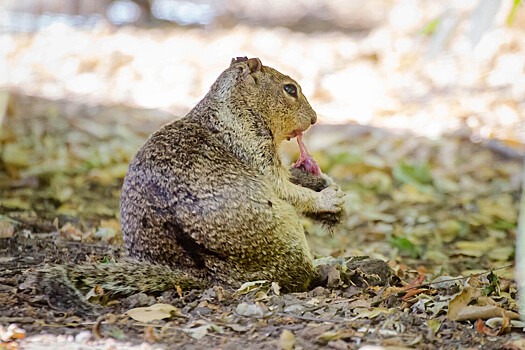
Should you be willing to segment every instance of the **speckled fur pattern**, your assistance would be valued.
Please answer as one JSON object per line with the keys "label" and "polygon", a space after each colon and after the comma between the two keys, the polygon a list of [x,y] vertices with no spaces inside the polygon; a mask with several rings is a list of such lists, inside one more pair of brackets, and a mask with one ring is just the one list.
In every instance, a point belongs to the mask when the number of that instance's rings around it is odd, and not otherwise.
{"label": "speckled fur pattern", "polygon": [[166,125],[151,136],[132,161],[123,188],[121,200],[121,219],[126,247],[132,257],[186,271],[195,276],[230,285],[238,285],[245,281],[265,279],[278,282],[285,290],[305,290],[316,275],[304,234],[296,209],[279,195],[278,186],[271,178],[287,172],[277,153],[278,145],[296,130],[306,130],[316,119],[316,115],[300,90],[297,99],[289,98],[283,90],[283,84],[292,83],[301,89],[295,81],[271,68],[263,66],[257,58],[233,63],[217,80],[205,98],[184,118]]}
{"label": "speckled fur pattern", "polygon": [[[318,277],[299,217],[299,212],[340,212],[343,201],[341,192],[334,184],[318,192],[290,181],[290,174],[278,155],[278,148],[282,141],[308,129],[316,120],[316,114],[294,80],[261,63],[259,59],[237,58],[218,78],[206,96],[182,119],[169,123],[151,135],[132,160],[122,188],[121,203],[121,221],[125,244],[129,254],[138,263],[117,267],[76,267],[67,276],[86,285],[99,284],[114,292],[157,291],[175,283],[181,286],[216,283],[236,287],[246,281],[265,280],[278,282],[283,291],[303,291],[310,287]],[[284,88],[288,83],[296,87],[296,94],[287,93]],[[133,284],[138,287],[130,289],[126,285]]]}

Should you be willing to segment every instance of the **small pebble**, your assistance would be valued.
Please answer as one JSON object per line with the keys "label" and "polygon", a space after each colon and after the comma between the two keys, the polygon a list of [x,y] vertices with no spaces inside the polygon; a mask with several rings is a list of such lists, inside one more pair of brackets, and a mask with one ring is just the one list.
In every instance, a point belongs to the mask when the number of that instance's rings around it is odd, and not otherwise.
{"label": "small pebble", "polygon": [[75,342],[82,343],[86,343],[91,339],[92,335],[93,334],[89,331],[82,331],[75,336]]}

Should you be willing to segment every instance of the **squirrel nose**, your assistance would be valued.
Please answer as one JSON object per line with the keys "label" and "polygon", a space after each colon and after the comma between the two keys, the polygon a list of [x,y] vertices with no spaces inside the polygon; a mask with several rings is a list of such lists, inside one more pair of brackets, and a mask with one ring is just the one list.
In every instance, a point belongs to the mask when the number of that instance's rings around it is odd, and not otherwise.
{"label": "squirrel nose", "polygon": [[317,116],[315,112],[314,113],[311,118],[311,123],[312,125],[316,123],[317,120]]}

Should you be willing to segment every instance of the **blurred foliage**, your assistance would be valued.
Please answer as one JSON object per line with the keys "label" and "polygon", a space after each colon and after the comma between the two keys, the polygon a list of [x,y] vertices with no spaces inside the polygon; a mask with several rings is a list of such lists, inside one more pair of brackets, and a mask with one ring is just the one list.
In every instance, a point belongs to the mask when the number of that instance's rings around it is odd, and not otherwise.
{"label": "blurred foliage", "polygon": [[516,14],[520,6],[522,5],[523,1],[521,0],[514,0],[513,3],[513,5],[508,16],[507,17],[507,25],[509,25],[509,26],[513,24]]}

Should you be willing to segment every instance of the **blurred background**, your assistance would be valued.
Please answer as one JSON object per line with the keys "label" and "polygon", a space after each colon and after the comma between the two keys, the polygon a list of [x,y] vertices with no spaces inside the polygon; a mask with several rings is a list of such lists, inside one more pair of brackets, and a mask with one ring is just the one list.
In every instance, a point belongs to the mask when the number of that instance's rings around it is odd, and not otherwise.
{"label": "blurred background", "polygon": [[350,121],[391,128],[408,129],[429,136],[460,130],[472,131],[474,138],[496,138],[517,147],[525,141],[524,105],[525,97],[525,11],[518,0],[477,0],[443,1],[407,0],[300,1],[174,0],[3,0],[0,7],[0,87],[24,94],[53,99],[67,99],[93,105],[121,105],[162,110],[181,117],[203,96],[213,81],[234,56],[254,56],[297,79],[324,123],[342,123]]}

